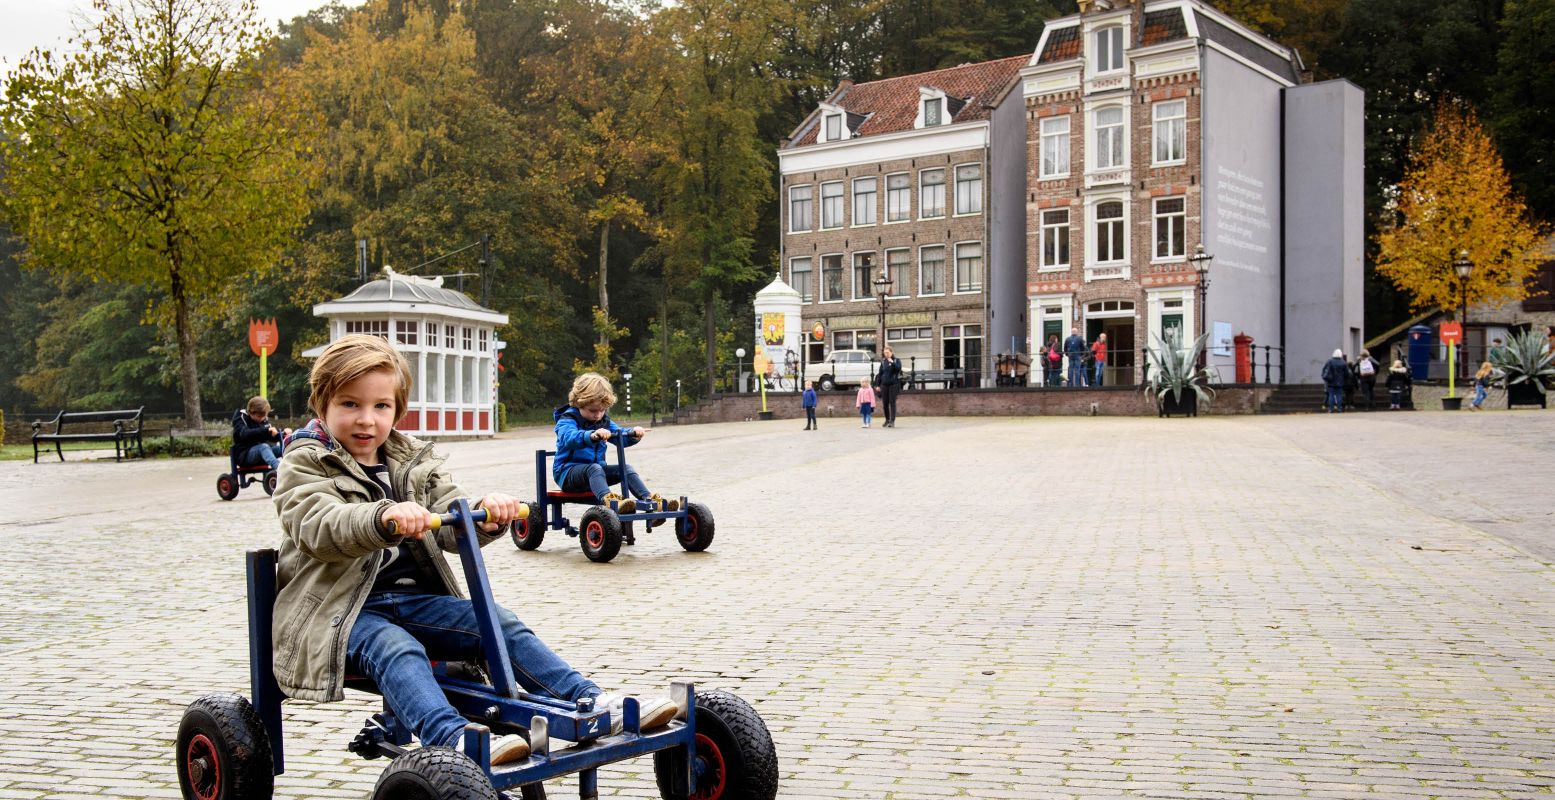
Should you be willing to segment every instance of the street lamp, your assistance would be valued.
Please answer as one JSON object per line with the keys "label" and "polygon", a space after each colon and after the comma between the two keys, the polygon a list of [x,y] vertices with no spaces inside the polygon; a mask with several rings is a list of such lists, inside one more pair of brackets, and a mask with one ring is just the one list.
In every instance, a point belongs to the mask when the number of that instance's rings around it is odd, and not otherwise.
{"label": "street lamp", "polygon": [[886,337],[885,318],[887,299],[892,288],[893,282],[888,275],[882,272],[873,282],[880,305],[880,320],[879,337],[877,341],[877,355],[882,354],[885,346]]}
{"label": "street lamp", "polygon": [[1467,376],[1467,351],[1466,347],[1467,329],[1467,311],[1466,292],[1467,282],[1472,272],[1474,264],[1469,258],[1469,252],[1465,249],[1459,251],[1457,259],[1452,262],[1452,266],[1457,276],[1460,289],[1460,303],[1459,320],[1463,328],[1462,338],[1458,346],[1463,349],[1464,358],[1460,360],[1460,370]]}
{"label": "street lamp", "polygon": [[[1195,247],[1194,254],[1187,259],[1192,263],[1198,278],[1198,289],[1200,301],[1199,326],[1201,336],[1207,331],[1207,294],[1209,283],[1209,269],[1214,256],[1206,252],[1204,245],[1200,242]],[[1201,366],[1207,359],[1207,349],[1200,354]]]}
{"label": "street lamp", "polygon": [[746,354],[745,348],[737,348],[736,353],[737,359],[736,380],[737,392],[744,391],[743,370],[743,359]]}

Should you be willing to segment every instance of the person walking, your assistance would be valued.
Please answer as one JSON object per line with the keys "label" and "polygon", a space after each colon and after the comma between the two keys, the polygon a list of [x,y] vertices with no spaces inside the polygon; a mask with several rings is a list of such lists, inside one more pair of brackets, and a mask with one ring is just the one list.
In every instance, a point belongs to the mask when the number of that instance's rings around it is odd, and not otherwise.
{"label": "person walking", "polygon": [[870,428],[876,396],[871,385],[867,383],[861,383],[857,392],[855,404],[862,418],[862,423],[861,427],[866,429]]}
{"label": "person walking", "polygon": [[1059,386],[1061,377],[1062,352],[1057,334],[1050,334],[1044,347],[1042,357],[1046,386]]}
{"label": "person walking", "polygon": [[1487,395],[1492,375],[1494,370],[1489,360],[1483,362],[1474,376],[1474,389],[1475,393],[1470,405],[1471,410],[1480,410]]}
{"label": "person walking", "polygon": [[1355,373],[1359,382],[1360,389],[1368,410],[1374,410],[1374,398],[1377,374],[1380,364],[1370,355],[1369,350],[1362,349],[1355,366]]}
{"label": "person walking", "polygon": [[1408,372],[1401,360],[1395,359],[1389,370],[1386,382],[1390,400],[1390,410],[1400,410],[1406,393],[1410,388],[1412,382]]}
{"label": "person walking", "polygon": [[1107,362],[1107,338],[1105,333],[1100,333],[1095,343],[1091,347],[1092,358],[1094,365],[1094,376],[1092,386],[1100,387],[1104,385],[1104,373]]}
{"label": "person walking", "polygon": [[1346,362],[1342,349],[1336,349],[1329,360],[1324,363],[1321,376],[1326,389],[1325,402],[1325,413],[1342,413],[1344,404],[1344,393],[1346,381],[1349,374],[1349,366]]}
{"label": "person walking", "polygon": [[1070,336],[1064,341],[1064,352],[1068,359],[1068,370],[1067,380],[1069,386],[1074,387],[1085,385],[1083,360],[1088,349],[1084,340],[1080,335],[1077,327],[1072,327]]}
{"label": "person walking", "polygon": [[814,430],[818,428],[816,416],[817,397],[813,381],[806,381],[802,399],[802,406],[806,414],[807,422],[805,430]]}
{"label": "person walking", "polygon": [[875,383],[880,392],[879,397],[880,406],[885,416],[884,427],[894,428],[897,414],[896,409],[897,396],[900,392],[902,379],[902,366],[899,358],[895,357],[891,347],[886,346],[883,351],[878,370],[875,377]]}

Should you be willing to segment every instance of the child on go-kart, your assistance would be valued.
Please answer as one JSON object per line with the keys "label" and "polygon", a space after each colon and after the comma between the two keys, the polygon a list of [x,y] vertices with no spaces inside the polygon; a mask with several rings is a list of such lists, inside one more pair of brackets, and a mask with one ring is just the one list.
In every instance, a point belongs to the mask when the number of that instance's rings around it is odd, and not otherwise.
{"label": "child on go-kart", "polygon": [[[655,511],[678,511],[680,502],[649,491],[641,478],[630,465],[605,465],[606,450],[612,438],[621,437],[623,446],[631,446],[641,440],[650,430],[639,426],[625,430],[608,418],[608,411],[617,400],[608,380],[598,373],[588,372],[577,377],[569,394],[569,404],[555,409],[556,454],[553,463],[553,476],[563,492],[591,491],[602,505],[616,500],[618,513],[629,514],[637,510],[638,502],[647,503]],[[609,489],[610,485],[622,483],[631,496],[625,498]],[[650,528],[662,523],[661,519],[649,521]]]}
{"label": "child on go-kart", "polygon": [[[274,672],[280,688],[290,697],[312,701],[340,701],[347,672],[367,675],[424,746],[458,747],[466,722],[445,699],[428,660],[476,660],[481,652],[473,605],[463,597],[440,550],[458,552],[452,530],[430,531],[435,512],[445,511],[462,493],[431,446],[392,429],[405,412],[411,380],[407,361],[382,338],[352,334],[334,342],[321,355],[310,373],[310,405],[320,416],[289,437],[274,499],[285,531],[278,562],[278,593],[274,610]],[[497,608],[501,631],[518,680],[525,691],[572,701],[596,696],[596,706],[611,709],[612,729],[619,731],[623,696],[606,695],[553,652],[509,610]],[[507,494],[491,493],[472,504],[488,511],[488,522],[479,526],[481,545],[497,539],[522,506]],[[641,729],[665,725],[679,711],[673,701],[663,699],[641,702]],[[528,743],[516,735],[492,747],[492,763],[507,763],[528,757]]]}
{"label": "child on go-kart", "polygon": [[257,466],[262,464],[273,470],[278,467],[282,450],[282,436],[292,434],[291,428],[280,432],[267,420],[272,407],[264,396],[254,396],[247,401],[246,408],[235,411],[232,420],[233,432],[232,437],[233,447],[238,456],[237,466]]}

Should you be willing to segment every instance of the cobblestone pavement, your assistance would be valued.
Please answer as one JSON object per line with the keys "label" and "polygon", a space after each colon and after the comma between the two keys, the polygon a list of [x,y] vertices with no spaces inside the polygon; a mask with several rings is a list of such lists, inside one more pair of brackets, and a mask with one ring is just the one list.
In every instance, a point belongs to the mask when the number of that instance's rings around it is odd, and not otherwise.
{"label": "cobblestone pavement", "polygon": [[[1149,797],[1492,798],[1545,796],[1555,784],[1555,585],[1548,486],[1555,477],[1550,416],[1507,412],[1193,419],[904,419],[900,428],[862,431],[854,419],[824,419],[817,433],[790,421],[658,429],[632,457],[654,488],[691,494],[714,509],[718,537],[707,554],[685,554],[661,528],[606,566],[587,563],[574,541],[555,532],[532,554],[500,541],[485,551],[497,594],[560,652],[607,687],[657,688],[676,676],[735,691],[760,709],[780,749],[782,798],[990,798]],[[274,511],[258,486],[223,504],[213,490],[222,459],[137,462],[1,463],[0,634],[0,797],[177,797],[171,741],[184,705],[207,691],[247,691],[242,551],[278,540]],[[276,780],[279,798],[366,797],[385,762],[357,760],[343,749],[373,704],[356,694],[343,704],[286,706],[288,771]],[[532,452],[549,434],[533,428],[492,441],[450,444],[451,468],[468,490],[532,494]],[[602,771],[607,797],[656,797],[648,759]],[[553,796],[576,796],[572,785],[556,783]]]}

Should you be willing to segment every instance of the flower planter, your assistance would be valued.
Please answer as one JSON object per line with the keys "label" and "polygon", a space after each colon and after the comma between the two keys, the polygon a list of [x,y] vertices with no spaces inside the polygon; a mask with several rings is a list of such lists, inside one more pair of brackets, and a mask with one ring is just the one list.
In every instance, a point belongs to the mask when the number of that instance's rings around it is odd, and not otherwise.
{"label": "flower planter", "polygon": [[1175,397],[1170,390],[1163,392],[1158,401],[1158,417],[1170,417],[1174,415],[1189,416],[1197,417],[1198,404],[1197,392],[1190,388],[1185,388],[1180,395],[1180,399]]}
{"label": "flower planter", "polygon": [[1527,381],[1507,385],[1507,400],[1509,409],[1520,405],[1527,406],[1537,406],[1541,408],[1547,408],[1547,393],[1539,391],[1538,387]]}

